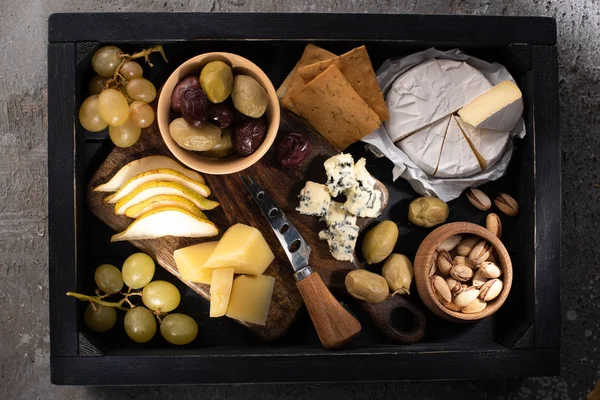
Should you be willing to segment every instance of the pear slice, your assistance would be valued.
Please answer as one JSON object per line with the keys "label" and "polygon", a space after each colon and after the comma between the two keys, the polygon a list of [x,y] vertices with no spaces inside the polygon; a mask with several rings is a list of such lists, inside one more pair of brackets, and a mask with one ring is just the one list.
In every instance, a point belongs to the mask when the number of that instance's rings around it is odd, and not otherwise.
{"label": "pear slice", "polygon": [[165,207],[179,207],[184,209],[201,219],[208,219],[204,213],[191,201],[184,197],[176,195],[158,195],[147,199],[126,209],[125,211],[125,215],[131,218],[137,218],[146,213],[155,209]]}
{"label": "pear slice", "polygon": [[94,188],[94,191],[108,192],[112,192],[116,191],[124,185],[128,180],[137,175],[150,170],[157,169],[166,168],[175,170],[196,181],[201,183],[205,183],[204,178],[197,172],[184,167],[176,161],[169,157],[160,155],[154,155],[135,160],[127,164],[118,171],[109,181]]}
{"label": "pear slice", "polygon": [[207,198],[210,194],[210,189],[204,184],[189,178],[183,174],[173,169],[156,169],[141,173],[128,180],[118,191],[106,197],[103,201],[113,204],[130,193],[142,184],[152,181],[168,181],[177,182],[197,192]]}
{"label": "pear slice", "polygon": [[164,181],[151,181],[140,185],[130,193],[115,203],[115,214],[124,214],[127,209],[132,206],[157,195],[175,195],[183,197],[193,202],[200,210],[210,210],[220,206],[218,202],[207,199],[195,191],[176,182]]}
{"label": "pear slice", "polygon": [[153,210],[141,216],[130,224],[124,231],[114,235],[111,238],[111,242],[131,240],[140,240],[160,238],[165,236],[188,237],[205,237],[216,236],[218,232],[216,225],[205,219],[201,219],[180,207],[165,207]]}

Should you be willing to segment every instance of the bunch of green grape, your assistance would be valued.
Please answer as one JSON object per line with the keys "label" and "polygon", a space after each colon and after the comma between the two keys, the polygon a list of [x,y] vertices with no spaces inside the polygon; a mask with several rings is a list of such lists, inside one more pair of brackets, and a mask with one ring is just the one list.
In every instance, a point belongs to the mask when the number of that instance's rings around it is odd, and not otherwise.
{"label": "bunch of green grape", "polygon": [[159,51],[163,54],[162,47],[158,46],[132,55],[125,54],[117,46],[104,46],[96,51],[92,59],[92,66],[97,75],[92,78],[89,84],[90,96],[85,99],[79,110],[79,120],[81,124],[87,131],[96,132],[109,128],[109,135],[114,144],[119,147],[129,147],[136,143],[140,136],[142,128],[150,127],[155,118],[154,109],[148,104],[155,99],[157,92],[155,86],[148,80],[143,77],[142,67],[132,59],[142,57],[147,57],[150,52]]}
{"label": "bunch of green grape", "polygon": [[[94,278],[98,289],[105,294],[98,293],[96,297],[69,292],[68,295],[90,302],[85,310],[84,321],[91,330],[98,332],[106,332],[113,328],[117,319],[117,309],[126,310],[124,321],[124,327],[127,334],[134,342],[145,343],[152,339],[157,331],[157,318],[160,324],[161,335],[169,342],[176,345],[184,345],[190,343],[196,338],[198,331],[198,326],[194,319],[184,314],[176,313],[164,315],[172,311],[178,307],[181,297],[178,289],[172,284],[166,281],[152,281],[155,270],[155,264],[151,257],[143,253],[135,253],[126,259],[121,270],[110,264],[102,264],[95,270]],[[124,297],[118,302],[109,302],[102,299],[121,293]],[[135,306],[130,300],[130,296],[141,296],[143,306]],[[121,292],[125,284],[130,289],[125,293]],[[124,302],[132,308],[123,307]],[[131,292],[138,289],[142,292]]]}

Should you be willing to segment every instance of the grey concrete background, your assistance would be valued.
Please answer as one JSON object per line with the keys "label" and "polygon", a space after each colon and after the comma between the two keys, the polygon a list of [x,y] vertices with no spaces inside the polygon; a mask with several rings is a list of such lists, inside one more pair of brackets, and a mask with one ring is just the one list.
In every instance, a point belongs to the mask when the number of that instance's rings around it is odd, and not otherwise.
{"label": "grey concrete background", "polygon": [[[396,1],[321,0],[313,2],[305,0],[180,0],[176,2],[159,1],[111,0],[100,2],[90,0],[22,1],[0,0],[0,7],[0,245],[0,398],[4,399],[171,398],[339,398],[352,399],[377,398],[428,398],[530,399],[535,398],[581,399],[591,390],[600,373],[600,356],[598,338],[600,323],[600,283],[599,262],[600,184],[598,163],[600,138],[600,5],[598,0],[410,0]],[[47,171],[46,54],[47,18],[50,13],[69,11],[272,11],[317,12],[429,13],[452,14],[552,16],[558,20],[562,148],[563,226],[562,291],[562,374],[558,377],[500,381],[366,384],[223,386],[189,388],[80,388],[52,386],[49,381],[48,283],[47,274]]]}

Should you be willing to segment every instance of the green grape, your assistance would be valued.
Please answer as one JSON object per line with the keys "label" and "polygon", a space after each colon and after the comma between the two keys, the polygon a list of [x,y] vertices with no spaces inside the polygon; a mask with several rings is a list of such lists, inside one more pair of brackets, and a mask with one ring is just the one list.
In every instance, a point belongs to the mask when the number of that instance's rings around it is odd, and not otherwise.
{"label": "green grape", "polygon": [[130,147],[136,143],[140,136],[141,132],[141,128],[136,126],[128,119],[123,125],[119,126],[109,126],[109,135],[112,141],[115,145],[119,147],[124,148]]}
{"label": "green grape", "polygon": [[129,106],[127,100],[123,94],[117,90],[111,88],[103,91],[98,97],[98,110],[101,117],[109,126],[121,126],[127,121],[129,114]]}
{"label": "green grape", "polygon": [[85,99],[80,108],[79,113],[79,120],[84,129],[90,132],[97,132],[103,130],[109,125],[104,121],[99,112],[99,96],[93,95]]}
{"label": "green grape", "polygon": [[146,254],[142,253],[135,253],[127,258],[123,264],[122,269],[122,274],[125,284],[132,289],[140,289],[147,285],[153,278],[155,271],[155,264],[152,258]]}
{"label": "green grape", "polygon": [[120,73],[125,79],[130,80],[136,78],[141,78],[143,74],[142,68],[137,62],[133,61],[127,61],[120,67]]}
{"label": "green grape", "polygon": [[136,342],[141,343],[147,342],[153,338],[157,329],[155,317],[146,307],[138,306],[127,311],[124,320],[124,327],[127,334],[130,338]]}
{"label": "green grape", "polygon": [[160,328],[161,335],[169,342],[176,345],[184,345],[193,341],[196,337],[198,333],[198,326],[194,319],[184,314],[178,313],[170,314],[165,317],[162,322]]}
{"label": "green grape", "polygon": [[97,332],[105,332],[111,329],[115,325],[117,318],[117,313],[115,308],[96,304],[92,305],[91,303],[87,305],[84,314],[84,321],[91,330]]}
{"label": "green grape", "polygon": [[131,99],[149,103],[153,101],[157,94],[155,86],[149,81],[143,78],[136,78],[129,80],[126,84],[126,91],[128,95]]}
{"label": "green grape", "polygon": [[175,309],[180,304],[180,294],[178,289],[172,284],[166,281],[162,281],[154,281],[145,286],[142,292],[142,300],[145,306],[154,311],[169,312]]}
{"label": "green grape", "polygon": [[95,282],[98,288],[104,292],[108,294],[113,294],[117,293],[121,290],[123,286],[123,282],[122,275],[120,270],[114,266],[109,264],[101,264],[96,270],[94,276]]}
{"label": "green grape", "polygon": [[133,124],[141,128],[146,128],[150,126],[154,120],[155,114],[151,106],[141,101],[134,101],[130,106],[130,114],[129,118]]}
{"label": "green grape", "polygon": [[92,66],[96,73],[104,77],[112,77],[121,61],[118,57],[118,55],[121,51],[118,47],[112,46],[104,46],[97,50],[94,54],[92,58]]}
{"label": "green grape", "polygon": [[108,78],[100,76],[101,75],[95,75],[90,81],[88,88],[89,88],[90,95],[98,95],[103,91],[105,84],[108,79]]}

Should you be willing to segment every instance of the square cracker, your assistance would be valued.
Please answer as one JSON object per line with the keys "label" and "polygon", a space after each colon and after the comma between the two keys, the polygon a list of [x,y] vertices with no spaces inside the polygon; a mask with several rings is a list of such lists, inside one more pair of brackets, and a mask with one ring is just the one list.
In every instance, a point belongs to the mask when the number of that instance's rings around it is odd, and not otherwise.
{"label": "square cracker", "polygon": [[277,92],[283,106],[294,113],[299,114],[290,98],[293,93],[304,86],[304,81],[298,73],[298,68],[321,61],[335,58],[336,54],[330,52],[313,44],[308,44],[305,48],[301,57],[297,64],[284,81]]}
{"label": "square cracker", "polygon": [[358,94],[335,65],[331,66],[302,88],[291,95],[291,99],[299,112],[314,128],[338,150],[342,150],[378,128],[380,124],[378,116]]}
{"label": "square cracker", "polygon": [[365,46],[363,45],[333,59],[321,61],[305,66],[298,66],[298,72],[305,82],[309,82],[331,65],[336,65],[352,86],[356,91],[377,114],[382,122],[389,119],[389,113],[382,93],[377,80],[375,72]]}

